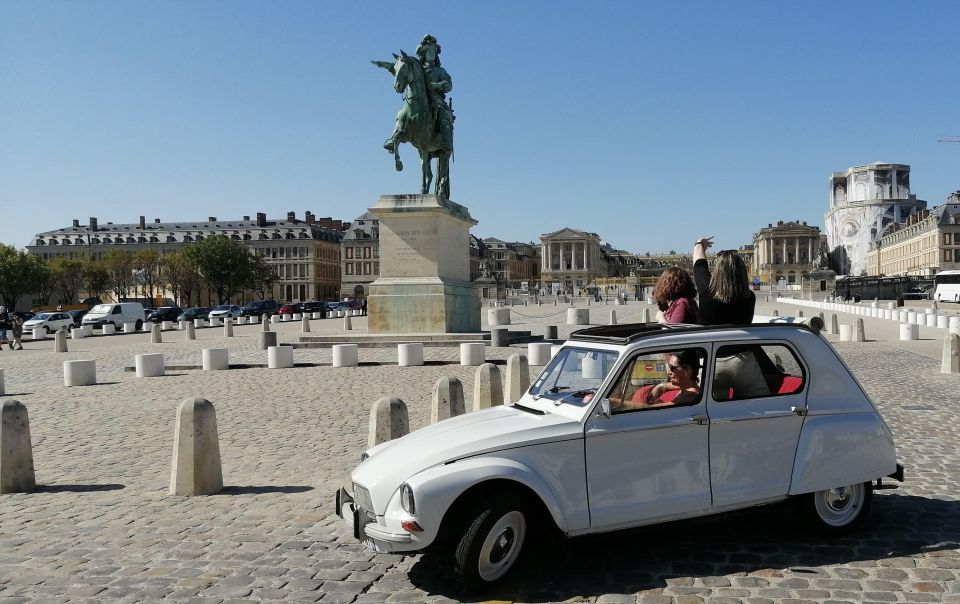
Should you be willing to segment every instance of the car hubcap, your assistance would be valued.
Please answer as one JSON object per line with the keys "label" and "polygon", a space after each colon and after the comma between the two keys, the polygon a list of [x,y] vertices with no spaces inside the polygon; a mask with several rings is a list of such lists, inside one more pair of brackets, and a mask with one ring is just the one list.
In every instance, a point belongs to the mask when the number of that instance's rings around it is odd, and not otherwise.
{"label": "car hubcap", "polygon": [[494,581],[500,578],[510,569],[517,558],[524,542],[526,529],[526,519],[520,511],[511,511],[500,518],[489,531],[481,547],[478,570],[481,578],[485,581]]}
{"label": "car hubcap", "polygon": [[859,513],[863,503],[864,495],[864,488],[862,484],[857,484],[818,492],[815,497],[815,503],[818,515],[826,523],[832,526],[844,526],[854,520]]}

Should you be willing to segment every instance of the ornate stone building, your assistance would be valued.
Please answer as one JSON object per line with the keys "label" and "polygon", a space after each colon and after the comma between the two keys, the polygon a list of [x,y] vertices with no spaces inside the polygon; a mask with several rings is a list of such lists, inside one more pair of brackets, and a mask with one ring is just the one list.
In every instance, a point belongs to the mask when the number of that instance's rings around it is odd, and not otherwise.
{"label": "ornate stone building", "polygon": [[532,243],[512,242],[505,242],[493,237],[482,239],[491,274],[498,284],[498,289],[507,289],[520,290],[525,283],[528,289],[538,289],[540,282],[540,260],[539,247]]}
{"label": "ornate stone building", "polygon": [[867,275],[872,276],[919,276],[930,277],[943,270],[960,270],[960,190],[950,195],[945,204],[911,215],[905,224],[900,225],[871,245],[867,258]]}
{"label": "ornate stone building", "polygon": [[341,277],[340,298],[362,300],[366,297],[370,283],[376,280],[380,274],[379,220],[371,212],[366,212],[354,220],[344,234],[341,246]]}
{"label": "ornate stone building", "polygon": [[[799,221],[785,222],[781,220],[776,225],[770,224],[753,235],[752,256],[752,276],[759,277],[760,283],[776,285],[782,282],[788,285],[800,284],[805,276],[814,268],[821,249],[826,246],[826,238],[817,227]],[[746,247],[739,252],[745,256]]]}
{"label": "ornate stone building", "polygon": [[541,280],[543,287],[551,291],[574,292],[578,289],[582,289],[593,283],[597,277],[606,277],[606,268],[602,264],[601,242],[598,234],[570,228],[564,228],[557,231],[541,235]]}
{"label": "ornate stone building", "polygon": [[910,165],[876,162],[867,165],[851,167],[844,172],[833,173],[830,179],[830,207],[825,216],[825,227],[833,267],[838,274],[861,275],[867,272],[867,254],[871,244],[893,230],[895,226],[905,223],[910,216],[927,207],[927,203],[910,193]]}

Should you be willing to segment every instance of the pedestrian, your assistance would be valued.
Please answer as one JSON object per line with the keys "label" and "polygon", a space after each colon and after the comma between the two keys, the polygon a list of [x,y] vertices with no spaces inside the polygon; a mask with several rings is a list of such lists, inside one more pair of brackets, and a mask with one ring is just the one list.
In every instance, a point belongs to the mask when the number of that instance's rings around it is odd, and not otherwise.
{"label": "pedestrian", "polygon": [[367,315],[367,302],[366,298],[364,298],[361,303],[361,314],[365,316]]}
{"label": "pedestrian", "polygon": [[724,250],[717,253],[712,275],[706,257],[706,250],[712,246],[712,237],[704,237],[695,242],[693,253],[695,285],[700,294],[699,307],[701,324],[706,325],[743,325],[752,323],[756,300],[755,296],[750,286],[746,266],[741,256],[734,250]]}
{"label": "pedestrian", "polygon": [[[0,306],[0,350],[2,350],[2,345],[8,341],[8,336],[7,332],[12,328],[12,326],[9,320],[8,315],[5,311],[5,307]],[[10,343],[11,350],[14,344]]]}
{"label": "pedestrian", "polygon": [[12,330],[13,337],[10,346],[11,350],[14,350],[14,345],[16,345],[16,350],[23,350],[22,346],[23,320],[22,316],[15,316],[13,323]]}
{"label": "pedestrian", "polygon": [[695,298],[697,291],[692,280],[687,271],[682,268],[674,266],[666,269],[659,278],[652,295],[658,307],[657,322],[664,323],[699,324],[698,307]]}

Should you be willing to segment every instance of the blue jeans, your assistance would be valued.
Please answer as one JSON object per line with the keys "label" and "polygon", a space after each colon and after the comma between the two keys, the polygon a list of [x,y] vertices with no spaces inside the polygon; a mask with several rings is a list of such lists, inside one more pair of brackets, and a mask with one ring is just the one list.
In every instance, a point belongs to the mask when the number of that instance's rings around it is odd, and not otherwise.
{"label": "blue jeans", "polygon": [[0,343],[7,341],[7,329],[0,329]]}

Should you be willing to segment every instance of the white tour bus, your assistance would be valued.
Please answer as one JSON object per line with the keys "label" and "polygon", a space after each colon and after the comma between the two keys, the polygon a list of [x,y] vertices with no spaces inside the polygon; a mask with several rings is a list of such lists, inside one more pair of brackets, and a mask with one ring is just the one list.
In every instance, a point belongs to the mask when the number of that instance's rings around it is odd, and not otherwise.
{"label": "white tour bus", "polygon": [[950,270],[937,273],[934,277],[935,290],[934,293],[934,299],[939,302],[960,302],[960,270]]}

